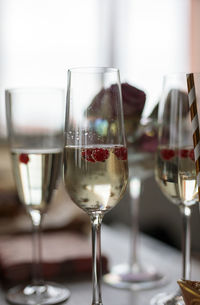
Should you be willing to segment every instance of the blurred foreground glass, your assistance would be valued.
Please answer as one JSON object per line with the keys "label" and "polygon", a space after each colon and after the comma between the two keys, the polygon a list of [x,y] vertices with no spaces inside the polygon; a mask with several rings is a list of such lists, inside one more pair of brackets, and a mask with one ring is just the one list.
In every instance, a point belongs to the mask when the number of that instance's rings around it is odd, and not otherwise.
{"label": "blurred foreground glass", "polygon": [[33,228],[33,278],[31,283],[26,286],[18,286],[10,289],[7,294],[7,300],[12,303],[17,304],[56,304],[69,298],[70,293],[68,289],[57,284],[44,282],[42,278],[41,261],[41,241],[40,234],[42,219],[47,210],[55,191],[57,182],[60,176],[62,160],[63,140],[63,131],[65,100],[64,90],[60,89],[40,88],[42,89],[31,88],[29,89],[15,89],[6,91],[6,111],[8,132],[14,177],[17,189],[20,200],[26,209],[31,219]]}
{"label": "blurred foreground glass", "polygon": [[112,209],[119,201],[122,197],[126,188],[128,177],[127,149],[126,147],[120,81],[118,69],[106,68],[76,68],[68,71],[68,88],[66,118],[65,133],[64,166],[64,178],[66,187],[69,194],[74,203],[86,212],[89,216],[91,221],[92,237],[92,246],[93,268],[92,276],[93,284],[93,296],[92,305],[102,304],[101,289],[101,242],[100,238],[101,232],[101,225],[104,214]]}
{"label": "blurred foreground glass", "polygon": [[[194,155],[192,130],[187,89],[187,82],[185,74],[178,74],[176,75],[170,75],[165,77],[162,98],[159,105],[159,115],[158,119],[159,129],[159,142],[156,161],[155,176],[157,182],[162,192],[170,201],[179,207],[182,218],[182,244],[183,268],[182,279],[190,279],[190,253],[191,243],[190,224],[191,208],[198,200],[198,193]],[[151,302],[151,304],[184,304],[182,299],[180,289],[171,293],[162,293],[156,296]]]}

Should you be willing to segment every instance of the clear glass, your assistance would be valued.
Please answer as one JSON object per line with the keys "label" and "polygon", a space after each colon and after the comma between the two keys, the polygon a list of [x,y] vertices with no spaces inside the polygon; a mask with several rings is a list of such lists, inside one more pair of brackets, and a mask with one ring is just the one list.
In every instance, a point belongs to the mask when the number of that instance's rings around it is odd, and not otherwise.
{"label": "clear glass", "polygon": [[[144,181],[152,176],[154,171],[154,158],[155,152],[154,148],[155,144],[152,142],[155,138],[155,122],[150,118],[148,119],[141,119],[138,128],[130,142],[128,142],[129,178],[130,209],[131,213],[130,252],[130,257],[129,261],[112,267],[111,272],[104,276],[104,281],[110,285],[117,288],[128,289],[135,291],[157,287],[166,284],[166,277],[148,262],[140,261],[140,240],[139,219],[140,199],[143,189]],[[141,136],[145,141],[145,149],[141,149]]]}
{"label": "clear glass", "polygon": [[32,281],[30,284],[14,287],[9,290],[6,297],[9,302],[16,304],[57,304],[69,298],[70,294],[69,290],[62,286],[55,283],[45,282],[42,277],[41,262],[41,240],[40,235],[42,220],[44,215],[47,211],[56,187],[57,182],[60,177],[62,160],[65,99],[64,90],[51,88],[22,88],[16,89],[6,90],[6,111],[8,134],[13,171],[15,181],[19,197],[32,221],[33,233],[33,268]]}
{"label": "clear glass", "polygon": [[[166,197],[179,208],[182,219],[182,275],[182,279],[190,280],[190,245],[191,241],[190,230],[190,219],[192,206],[198,201],[198,191],[196,177],[196,173],[194,156],[192,130],[187,89],[187,82],[185,73],[184,74],[170,75],[165,77],[164,82],[162,98],[159,104],[159,115],[158,119],[159,129],[159,141],[156,160],[155,175],[156,180],[161,190]],[[178,289],[170,294],[166,293],[162,293],[154,297],[151,304],[184,304],[182,299],[180,290]]]}
{"label": "clear glass", "polygon": [[127,152],[124,129],[124,123],[119,72],[116,68],[75,68],[68,71],[68,87],[65,132],[64,167],[64,175],[65,185],[70,196],[74,203],[86,212],[89,216],[91,221],[92,235],[92,244],[93,270],[92,274],[93,290],[92,305],[102,304],[101,289],[101,280],[102,276],[101,265],[101,225],[104,214],[112,209],[119,201],[122,197],[125,191],[128,179],[128,169]]}

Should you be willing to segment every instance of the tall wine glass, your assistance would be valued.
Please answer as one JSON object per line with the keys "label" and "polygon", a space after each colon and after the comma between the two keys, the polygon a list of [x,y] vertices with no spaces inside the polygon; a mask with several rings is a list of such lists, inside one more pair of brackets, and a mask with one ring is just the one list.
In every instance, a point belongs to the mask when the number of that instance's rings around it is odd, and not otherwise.
{"label": "tall wine glass", "polygon": [[125,139],[123,114],[119,73],[116,68],[75,68],[68,71],[68,90],[65,131],[64,168],[64,178],[66,187],[73,202],[87,213],[91,219],[93,270],[92,276],[93,282],[93,292],[92,305],[102,304],[101,291],[101,243],[100,239],[101,231],[101,225],[104,214],[112,209],[122,197],[126,188],[128,177],[127,150]]}
{"label": "tall wine glass", "polygon": [[8,133],[14,177],[18,193],[20,200],[26,209],[32,221],[33,233],[33,274],[32,283],[25,285],[21,285],[10,289],[7,294],[7,300],[12,303],[17,304],[56,304],[69,298],[70,292],[66,288],[54,283],[46,282],[42,279],[41,262],[41,243],[40,234],[42,219],[47,210],[55,191],[57,181],[60,175],[62,161],[63,139],[64,115],[65,103],[64,90],[60,89],[40,88],[21,88],[6,91],[6,109]]}
{"label": "tall wine glass", "polygon": [[[179,74],[165,77],[163,91],[163,95],[159,105],[159,144],[157,154],[155,173],[156,180],[162,192],[173,204],[176,204],[180,211],[182,218],[182,244],[183,266],[182,279],[190,280],[190,223],[191,207],[198,201],[197,192],[196,174],[194,156],[192,131],[187,90],[186,74]],[[182,299],[180,291],[178,290],[170,294],[166,293],[162,293],[154,298],[153,297],[152,304],[182,304]]]}

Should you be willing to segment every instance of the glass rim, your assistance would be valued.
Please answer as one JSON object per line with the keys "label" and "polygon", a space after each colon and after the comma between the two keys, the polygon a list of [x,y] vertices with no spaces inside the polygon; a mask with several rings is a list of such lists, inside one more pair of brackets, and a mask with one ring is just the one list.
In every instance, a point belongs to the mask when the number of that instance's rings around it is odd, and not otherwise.
{"label": "glass rim", "polygon": [[73,73],[71,72],[76,73],[91,73],[95,74],[102,73],[111,73],[116,72],[114,73],[119,73],[119,69],[118,68],[110,67],[104,67],[88,66],[89,67],[85,66],[86,67],[82,66],[84,67],[73,67],[68,69],[68,72]]}

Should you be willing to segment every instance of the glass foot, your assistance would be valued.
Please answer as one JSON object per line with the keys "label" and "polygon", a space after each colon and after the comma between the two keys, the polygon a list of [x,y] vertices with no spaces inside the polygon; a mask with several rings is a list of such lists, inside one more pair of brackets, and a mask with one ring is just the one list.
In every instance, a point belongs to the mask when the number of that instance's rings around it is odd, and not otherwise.
{"label": "glass foot", "polygon": [[185,305],[184,300],[183,302],[183,297],[182,297],[180,292],[176,292],[178,293],[160,293],[153,297],[150,303],[152,305]]}
{"label": "glass foot", "polygon": [[154,268],[150,266],[146,266],[142,268],[138,266],[136,267],[130,268],[130,266],[129,266],[125,264],[121,265],[118,265],[113,268],[112,269],[110,273],[106,274],[103,278],[105,283],[117,288],[128,289],[135,291],[141,290],[148,289],[161,286],[167,283],[166,279],[162,274],[157,272]]}
{"label": "glass foot", "polygon": [[14,287],[9,290],[8,291],[6,297],[7,301],[13,304],[26,305],[33,305],[37,304],[42,305],[51,305],[60,303],[66,300],[70,297],[70,292],[68,289],[61,285],[53,283],[48,282],[43,285],[38,285],[18,286]]}

